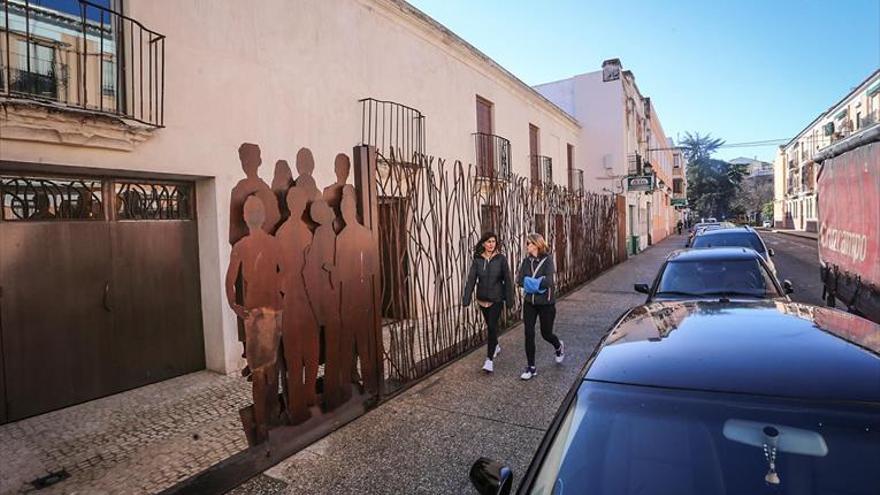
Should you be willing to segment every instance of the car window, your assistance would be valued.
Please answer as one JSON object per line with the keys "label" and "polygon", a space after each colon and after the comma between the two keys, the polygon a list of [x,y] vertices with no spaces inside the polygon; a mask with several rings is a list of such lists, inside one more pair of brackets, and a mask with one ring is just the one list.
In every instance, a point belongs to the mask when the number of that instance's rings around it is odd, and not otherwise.
{"label": "car window", "polygon": [[[869,406],[846,406],[718,393],[675,390],[585,381],[541,463],[528,493],[537,495],[587,493],[594,495],[611,495],[641,493],[665,493],[681,495],[727,494],[807,494],[846,493],[852,495],[874,495],[880,483],[880,469],[869,469],[880,462],[880,416]],[[772,472],[768,460],[769,455],[775,456]]]}
{"label": "car window", "polygon": [[780,295],[772,276],[757,259],[717,260],[705,260],[671,261],[666,264],[660,277],[655,296],[713,296],[720,295],[764,297],[779,297]]}
{"label": "car window", "polygon": [[759,238],[756,234],[745,232],[740,233],[730,232],[722,234],[698,237],[693,241],[693,247],[697,248],[720,247],[743,247],[750,248],[763,255],[765,252],[764,246]]}

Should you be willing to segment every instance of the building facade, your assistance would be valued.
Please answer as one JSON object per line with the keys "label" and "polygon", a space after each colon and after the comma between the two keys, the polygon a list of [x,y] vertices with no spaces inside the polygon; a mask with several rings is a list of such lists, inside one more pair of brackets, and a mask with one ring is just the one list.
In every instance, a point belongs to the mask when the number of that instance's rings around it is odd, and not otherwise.
{"label": "building facade", "polygon": [[[578,163],[584,167],[585,187],[589,190],[625,195],[626,202],[628,250],[632,255],[669,235],[682,215],[674,206],[674,169],[676,149],[669,145],[658,116],[651,103],[651,99],[642,95],[631,71],[624,70],[618,58],[604,61],[601,70],[535,86],[538,91],[570,114],[575,116],[582,125],[578,143],[581,150]],[[686,197],[683,165],[680,165],[681,197]],[[678,164],[683,163],[679,153]]]}
{"label": "building facade", "polygon": [[817,207],[816,188],[817,171],[813,156],[826,147],[876,124],[880,118],[880,70],[877,70],[859,84],[843,98],[821,114],[788,143],[779,147],[774,164],[774,226],[780,228],[817,232],[819,212]]}
{"label": "building facade", "polygon": [[[54,10],[22,0],[0,1],[0,175],[3,197],[0,240],[18,239],[15,244],[1,242],[4,332],[31,330],[53,342],[59,326],[72,329],[55,347],[37,349],[32,344],[41,340],[4,339],[6,356],[16,352],[29,362],[57,355],[82,357],[61,362],[43,381],[73,390],[88,375],[89,388],[49,403],[35,402],[28,415],[200,369],[233,374],[244,365],[236,318],[226,305],[223,275],[229,263],[230,192],[244,174],[238,153],[241,143],[259,144],[259,175],[269,185],[285,160],[292,169],[299,149],[309,147],[315,159],[314,180],[319,187],[335,182],[334,158],[360,144],[376,145],[384,155],[422,153],[475,164],[484,175],[500,175],[506,171],[568,188],[584,188],[581,146],[584,129],[578,120],[446,28],[402,0],[268,0],[255,9],[232,0],[175,2],[173,12],[162,2],[135,0],[94,2],[85,10]],[[113,367],[122,358],[138,364],[139,377],[117,376]],[[662,219],[666,213],[648,200],[636,203],[644,215]],[[53,314],[40,313],[38,301],[55,301]],[[655,219],[654,236],[666,235],[668,228]],[[391,137],[378,132],[394,128],[409,134]],[[106,370],[95,370],[90,363],[108,360]]]}

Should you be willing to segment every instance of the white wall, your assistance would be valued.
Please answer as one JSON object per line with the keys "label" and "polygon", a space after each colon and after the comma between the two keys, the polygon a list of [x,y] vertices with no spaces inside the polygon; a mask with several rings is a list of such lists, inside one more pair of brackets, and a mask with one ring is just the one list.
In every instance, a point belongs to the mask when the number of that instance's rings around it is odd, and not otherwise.
{"label": "white wall", "polygon": [[[256,142],[262,147],[262,177],[269,183],[276,159],[287,159],[292,168],[297,150],[305,145],[313,151],[319,188],[333,181],[333,159],[338,152],[349,153],[361,138],[361,109],[358,99],[368,97],[391,100],[419,109],[426,117],[427,153],[473,163],[475,155],[472,133],[476,131],[475,98],[477,94],[493,102],[495,133],[511,140],[514,170],[528,176],[529,122],[541,128],[541,153],[554,159],[554,182],[567,184],[565,143],[578,144],[579,127],[575,121],[498,67],[467,49],[459,40],[409,12],[407,5],[387,0],[263,0],[258,7],[235,0],[127,0],[127,14],[165,36],[165,127],[130,152],[16,140],[2,140],[2,160],[181,174],[198,176],[200,264],[208,368],[231,373],[242,364],[233,315],[226,307],[221,278],[229,257],[227,237],[229,191],[242,174],[236,151],[241,142]],[[586,157],[583,144],[576,151],[577,157]]]}

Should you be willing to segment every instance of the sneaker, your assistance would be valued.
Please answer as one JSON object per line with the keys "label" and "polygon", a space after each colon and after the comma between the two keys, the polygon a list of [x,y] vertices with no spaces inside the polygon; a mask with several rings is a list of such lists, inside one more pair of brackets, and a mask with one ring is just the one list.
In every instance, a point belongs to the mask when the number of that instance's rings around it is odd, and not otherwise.
{"label": "sneaker", "polygon": [[556,349],[555,354],[556,354],[555,359],[556,363],[562,363],[564,359],[565,355],[564,350],[564,342],[560,340],[560,345],[558,349]]}
{"label": "sneaker", "polygon": [[492,359],[487,358],[482,368],[482,370],[486,372],[491,373],[494,371],[493,363]]}
{"label": "sneaker", "polygon": [[496,348],[493,355],[493,359],[499,355],[501,351],[501,346],[497,344],[496,343]]}
{"label": "sneaker", "polygon": [[537,375],[536,367],[532,366],[533,367],[526,367],[525,371],[521,374],[520,378],[523,380],[529,380]]}

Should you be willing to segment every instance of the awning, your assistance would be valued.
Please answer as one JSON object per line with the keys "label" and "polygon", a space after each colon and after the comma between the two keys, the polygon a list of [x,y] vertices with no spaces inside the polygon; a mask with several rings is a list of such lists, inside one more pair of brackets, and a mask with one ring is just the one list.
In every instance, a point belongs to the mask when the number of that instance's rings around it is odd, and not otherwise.
{"label": "awning", "polygon": [[847,115],[849,109],[845,108],[844,109],[837,113],[834,117],[835,120],[837,120],[841,119]]}
{"label": "awning", "polygon": [[868,96],[872,96],[880,92],[880,79],[873,84],[873,85],[868,88],[867,93]]}

